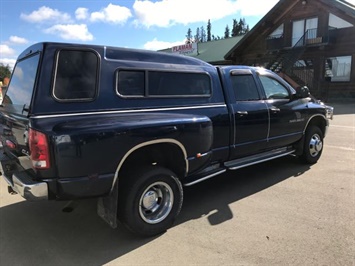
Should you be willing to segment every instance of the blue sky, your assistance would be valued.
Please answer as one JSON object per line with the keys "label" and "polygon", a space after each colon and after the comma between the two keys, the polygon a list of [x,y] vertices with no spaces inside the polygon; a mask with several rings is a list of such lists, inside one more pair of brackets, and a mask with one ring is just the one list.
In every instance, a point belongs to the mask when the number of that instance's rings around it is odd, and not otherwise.
{"label": "blue sky", "polygon": [[25,48],[34,43],[45,41],[86,43],[155,50],[167,48],[183,43],[189,27],[195,35],[196,28],[203,26],[206,30],[207,20],[211,19],[212,34],[223,37],[226,25],[232,26],[233,19],[245,18],[248,25],[252,28],[279,0],[131,0],[88,0],[84,1],[64,0],[0,0],[0,63],[13,66],[17,57]]}
{"label": "blue sky", "polygon": [[17,57],[25,48],[34,43],[45,41],[85,43],[155,50],[167,48],[183,43],[189,27],[195,35],[196,28],[203,26],[206,30],[207,20],[211,20],[212,34],[223,37],[226,25],[232,26],[233,19],[244,18],[251,29],[279,0],[115,0],[108,1],[101,0],[0,0],[0,63],[13,66]]}

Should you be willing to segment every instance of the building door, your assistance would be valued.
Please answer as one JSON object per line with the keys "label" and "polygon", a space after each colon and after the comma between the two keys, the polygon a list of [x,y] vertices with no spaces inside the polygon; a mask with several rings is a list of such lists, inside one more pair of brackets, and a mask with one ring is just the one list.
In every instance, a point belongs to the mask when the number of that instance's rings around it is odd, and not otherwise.
{"label": "building door", "polygon": [[304,20],[293,21],[292,38],[292,47],[299,41],[304,34]]}

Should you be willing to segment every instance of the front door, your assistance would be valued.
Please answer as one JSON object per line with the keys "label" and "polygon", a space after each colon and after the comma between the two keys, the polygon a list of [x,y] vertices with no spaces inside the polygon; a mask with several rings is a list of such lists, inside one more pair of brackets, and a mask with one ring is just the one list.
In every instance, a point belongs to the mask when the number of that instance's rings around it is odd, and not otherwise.
{"label": "front door", "polygon": [[298,105],[298,101],[291,101],[291,95],[289,89],[278,80],[271,76],[265,75],[259,75],[259,78],[263,87],[267,98],[266,103],[268,105],[270,116],[270,128],[268,138],[268,149],[278,148],[294,142],[301,138],[305,118],[305,114],[299,110],[297,110]]}

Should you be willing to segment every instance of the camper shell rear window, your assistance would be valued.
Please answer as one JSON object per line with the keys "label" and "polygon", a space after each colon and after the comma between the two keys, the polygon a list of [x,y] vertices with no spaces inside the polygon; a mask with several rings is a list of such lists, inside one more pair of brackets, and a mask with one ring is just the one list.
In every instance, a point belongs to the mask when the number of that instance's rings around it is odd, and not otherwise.
{"label": "camper shell rear window", "polygon": [[37,71],[40,55],[38,52],[20,61],[18,61],[14,68],[12,76],[6,94],[3,99],[3,103],[7,105],[13,105],[14,108],[18,108],[17,112],[21,113],[25,110],[26,112],[30,106],[32,96],[36,81]]}

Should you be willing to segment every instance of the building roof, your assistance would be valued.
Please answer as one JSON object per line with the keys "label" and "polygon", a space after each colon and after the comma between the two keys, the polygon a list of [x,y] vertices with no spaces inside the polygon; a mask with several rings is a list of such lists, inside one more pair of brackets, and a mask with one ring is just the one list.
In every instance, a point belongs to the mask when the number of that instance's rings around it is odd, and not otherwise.
{"label": "building roof", "polygon": [[202,60],[213,64],[225,63],[229,62],[224,57],[228,51],[229,51],[243,38],[244,34],[243,36],[239,36],[218,40],[208,42],[198,43],[198,54],[193,56]]}
{"label": "building roof", "polygon": [[[197,55],[188,55],[190,56],[204,61],[213,64],[224,64],[229,63],[231,62],[227,60],[226,61],[224,57],[228,51],[229,51],[242,39],[244,35],[240,36],[232,37],[213,41],[197,43],[197,48],[198,52]],[[169,48],[165,49],[159,51],[161,52],[166,52],[171,53],[172,48]]]}

